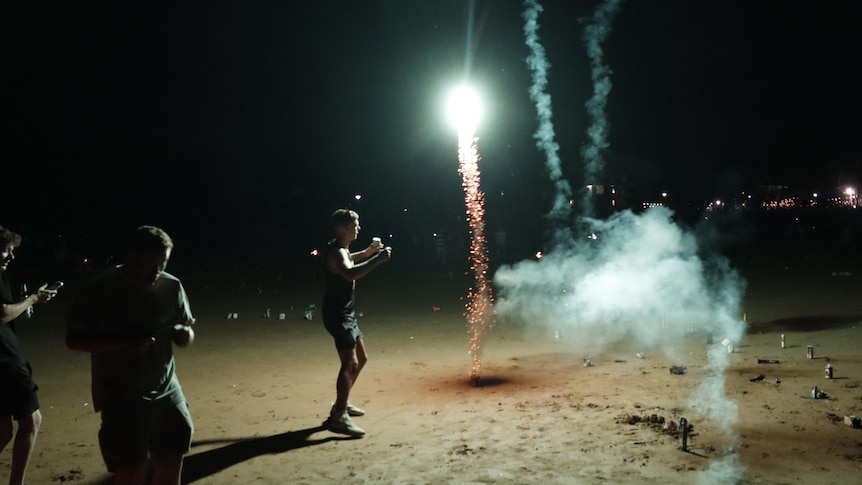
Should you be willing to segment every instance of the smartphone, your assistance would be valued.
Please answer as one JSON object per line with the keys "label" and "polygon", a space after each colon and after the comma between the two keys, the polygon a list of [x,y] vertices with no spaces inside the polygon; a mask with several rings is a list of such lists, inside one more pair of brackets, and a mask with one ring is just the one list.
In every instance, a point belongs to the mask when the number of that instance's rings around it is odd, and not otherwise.
{"label": "smartphone", "polygon": [[47,292],[48,291],[56,291],[64,285],[65,284],[61,281],[57,281],[46,287]]}

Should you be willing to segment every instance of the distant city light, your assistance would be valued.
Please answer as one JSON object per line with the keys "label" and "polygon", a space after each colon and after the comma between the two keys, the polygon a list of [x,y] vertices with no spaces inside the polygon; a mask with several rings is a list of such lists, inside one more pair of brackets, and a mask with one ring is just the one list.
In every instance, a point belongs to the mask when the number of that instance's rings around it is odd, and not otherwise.
{"label": "distant city light", "polygon": [[668,192],[667,191],[663,191],[662,193],[661,191],[661,196],[662,198],[666,198],[668,196]]}

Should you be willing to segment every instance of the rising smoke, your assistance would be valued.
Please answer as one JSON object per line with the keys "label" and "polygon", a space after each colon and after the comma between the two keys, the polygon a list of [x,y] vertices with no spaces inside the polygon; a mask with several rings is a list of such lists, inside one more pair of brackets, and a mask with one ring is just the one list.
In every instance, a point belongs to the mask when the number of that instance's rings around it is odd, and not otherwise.
{"label": "rising smoke", "polygon": [[[585,181],[587,185],[599,185],[604,166],[602,151],[608,147],[608,137],[609,125],[606,114],[606,103],[612,87],[609,68],[604,64],[604,57],[602,45],[610,32],[613,18],[619,7],[621,0],[606,0],[597,9],[585,28],[584,39],[591,64],[591,76],[593,83],[593,92],[591,97],[586,103],[587,110],[590,117],[590,122],[587,132],[587,142],[582,151],[582,155],[585,171]],[[582,200],[583,214],[588,217],[594,216],[592,194],[586,191]]]}
{"label": "rising smoke", "polygon": [[546,92],[547,80],[547,72],[550,66],[545,54],[544,48],[539,41],[538,28],[539,30],[538,17],[543,9],[537,0],[525,0],[524,4],[526,8],[523,14],[525,40],[530,52],[526,60],[532,76],[532,83],[529,90],[531,100],[535,103],[537,113],[538,125],[534,138],[538,149],[545,153],[545,163],[548,174],[554,187],[554,197],[551,210],[548,215],[553,224],[563,223],[570,219],[572,190],[568,180],[564,178],[561,161],[559,155],[559,146],[555,139],[555,133],[552,119],[551,96]]}
{"label": "rising smoke", "polygon": [[[660,351],[673,358],[680,339],[693,327],[734,343],[742,337],[746,324],[739,319],[744,282],[722,256],[705,254],[707,246],[692,233],[674,223],[672,211],[661,206],[639,214],[623,210],[604,220],[593,218],[590,199],[581,218],[571,227],[552,227],[551,249],[543,258],[501,267],[493,278],[499,295],[496,307],[500,320],[513,319],[576,338],[579,345],[595,349],[617,342],[637,342],[639,348]],[[572,189],[563,175],[551,119],[550,97],[546,92],[548,64],[538,37],[538,14],[543,10],[536,0],[525,0],[524,30],[531,55],[526,59],[534,79],[529,94],[535,103],[540,125],[535,135],[538,148],[545,152],[547,169],[556,191],[550,221],[557,224],[565,223]],[[610,72],[604,64],[601,45],[610,31],[610,21],[621,1],[606,0],[599,6],[585,30],[585,40],[592,64],[594,93],[587,106],[592,121],[588,133],[589,143],[582,153],[586,180],[600,180],[604,166],[600,153],[607,148],[608,121],[604,109],[610,89]],[[690,406],[703,419],[711,419],[732,447],[736,439],[733,428],[738,419],[736,404],[726,396],[724,374],[729,362],[725,347],[711,345],[706,374],[690,397]],[[738,480],[744,470],[737,455],[729,452],[698,477],[706,484]]]}

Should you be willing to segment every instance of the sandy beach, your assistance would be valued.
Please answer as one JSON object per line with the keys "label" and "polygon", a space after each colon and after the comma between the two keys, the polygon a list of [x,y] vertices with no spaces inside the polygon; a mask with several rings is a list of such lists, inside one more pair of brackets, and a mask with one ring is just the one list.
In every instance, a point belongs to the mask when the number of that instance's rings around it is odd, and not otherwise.
{"label": "sandy beach", "polygon": [[[779,269],[750,275],[745,307],[748,333],[729,356],[725,397],[738,405],[738,421],[733,430],[722,430],[690,405],[691,393],[703,379],[716,379],[705,371],[708,348],[722,345],[717,337],[710,347],[702,334],[668,335],[668,351],[640,349],[637,342],[621,342],[605,348],[588,348],[575,337],[532,327],[529,322],[500,322],[484,336],[480,386],[469,380],[470,360],[461,299],[466,283],[441,275],[407,287],[396,268],[362,282],[359,288],[361,317],[371,361],[355,386],[352,401],[369,412],[356,422],[368,431],[363,439],[348,439],[320,428],[334,397],[335,351],[318,318],[304,320],[304,308],[319,300],[318,284],[276,284],[248,291],[203,285],[190,277],[187,286],[198,321],[196,344],[176,352],[178,372],[195,420],[194,444],[184,469],[184,483],[229,484],[241,483],[304,484],[331,483],[697,483],[712,464],[733,453],[745,469],[740,477],[728,477],[728,483],[775,484],[809,483],[854,484],[862,471],[862,431],[843,424],[844,415],[862,415],[862,312],[859,274]],[[90,406],[88,355],[66,350],[63,343],[63,315],[75,292],[73,283],[54,305],[45,308],[19,333],[39,385],[44,421],[28,476],[28,483],[104,483],[107,478],[97,445],[98,416]],[[682,418],[691,424],[685,452],[679,432],[662,424]],[[9,470],[10,452],[0,454],[0,470]],[[825,399],[811,399],[813,386],[827,393]],[[823,377],[826,362],[834,366],[834,379]],[[674,365],[687,367],[681,376],[669,372]],[[806,358],[808,344],[815,346],[815,359]],[[238,313],[238,319],[225,319],[227,312]],[[780,335],[785,334],[786,348],[780,348]],[[779,363],[758,364],[758,357]],[[262,318],[267,307],[273,318]]]}

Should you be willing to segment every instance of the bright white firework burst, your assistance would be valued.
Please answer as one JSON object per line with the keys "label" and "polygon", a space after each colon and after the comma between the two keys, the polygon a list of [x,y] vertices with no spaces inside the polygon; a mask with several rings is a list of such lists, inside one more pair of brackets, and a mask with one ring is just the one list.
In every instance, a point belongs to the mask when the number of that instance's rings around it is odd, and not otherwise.
{"label": "bright white firework burst", "polygon": [[481,342],[484,331],[491,327],[492,319],[492,291],[488,277],[489,258],[485,236],[484,207],[484,195],[480,186],[480,172],[478,166],[480,158],[475,131],[481,116],[481,104],[478,94],[467,86],[461,86],[453,92],[448,102],[448,113],[450,121],[455,125],[458,131],[458,146],[459,170],[465,195],[465,204],[471,239],[469,258],[473,275],[473,283],[469,290],[465,313],[470,341],[470,352],[472,357],[471,380],[478,381],[480,375],[481,359]]}

